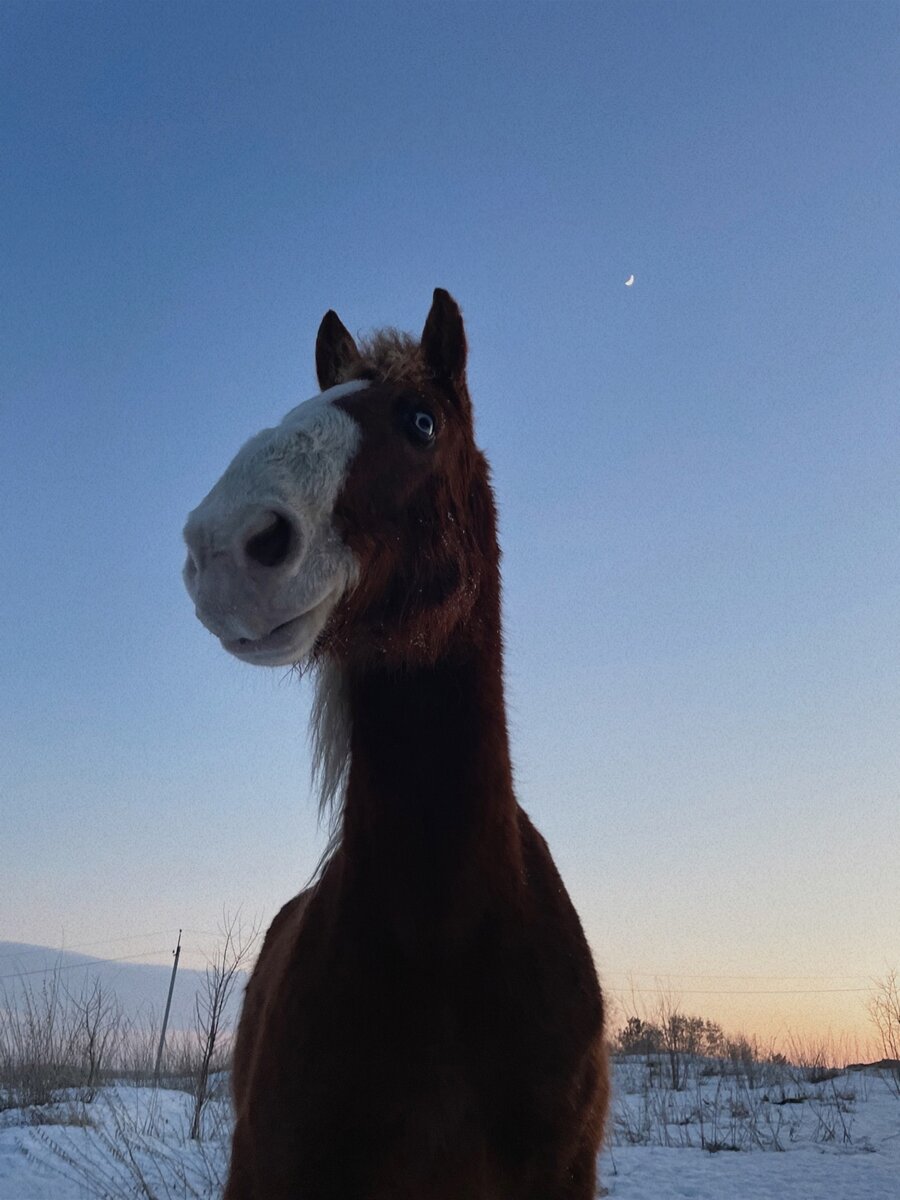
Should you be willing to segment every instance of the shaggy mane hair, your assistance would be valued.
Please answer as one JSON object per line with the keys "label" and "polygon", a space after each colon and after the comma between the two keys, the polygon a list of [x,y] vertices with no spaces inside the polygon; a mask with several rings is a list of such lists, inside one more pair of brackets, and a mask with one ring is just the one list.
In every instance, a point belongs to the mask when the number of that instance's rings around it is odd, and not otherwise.
{"label": "shaggy mane hair", "polygon": [[388,326],[360,338],[357,343],[360,357],[343,372],[340,379],[341,383],[362,379],[385,384],[407,384],[420,389],[432,376],[426,364],[419,341],[408,334]]}
{"label": "shaggy mane hair", "polygon": [[[319,818],[327,820],[329,832],[328,841],[309,883],[318,881],[340,842],[345,793],[350,759],[350,720],[342,670],[326,660],[317,664],[311,726],[313,788],[318,794]],[[339,374],[338,383],[366,380],[377,384],[406,385],[419,389],[431,378],[419,340],[391,326],[361,336],[356,340],[360,357],[348,365]]]}

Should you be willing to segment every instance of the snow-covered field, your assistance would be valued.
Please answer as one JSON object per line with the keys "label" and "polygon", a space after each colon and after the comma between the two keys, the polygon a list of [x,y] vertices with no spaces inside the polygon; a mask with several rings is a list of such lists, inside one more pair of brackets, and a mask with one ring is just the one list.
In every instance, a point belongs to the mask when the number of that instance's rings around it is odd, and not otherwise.
{"label": "snow-covered field", "polygon": [[630,1200],[666,1200],[677,1197],[714,1200],[900,1200],[900,1100],[883,1076],[870,1071],[849,1071],[814,1084],[805,1069],[752,1063],[733,1074],[718,1074],[718,1066],[704,1059],[691,1063],[683,1091],[671,1090],[643,1061],[625,1060],[618,1063],[610,1133],[601,1161],[603,1180],[611,1195]]}
{"label": "snow-covered field", "polygon": [[[666,1088],[664,1074],[643,1059],[628,1059],[617,1064],[609,1143],[601,1158],[602,1180],[612,1196],[627,1200],[663,1200],[680,1197],[707,1200],[892,1200],[900,1199],[900,1101],[881,1075],[855,1070],[813,1083],[801,1069],[753,1065],[749,1073],[723,1074],[704,1059],[691,1064],[683,1090]],[[219,1195],[227,1157],[228,1130],[226,1106],[215,1102],[208,1108],[204,1141],[189,1140],[190,1098],[183,1092],[119,1085],[102,1089],[90,1105],[69,1094],[48,1110],[0,1112],[0,1200],[66,1200],[152,1198],[156,1200],[212,1200]]]}
{"label": "snow-covered field", "polygon": [[0,1199],[5,1200],[129,1200],[133,1197],[156,1200],[210,1200],[220,1195],[225,1178],[230,1131],[227,1104],[213,1101],[207,1106],[203,1140],[193,1142],[189,1137],[193,1099],[186,1092],[120,1084],[101,1089],[89,1105],[70,1094],[48,1109],[0,1112]]}

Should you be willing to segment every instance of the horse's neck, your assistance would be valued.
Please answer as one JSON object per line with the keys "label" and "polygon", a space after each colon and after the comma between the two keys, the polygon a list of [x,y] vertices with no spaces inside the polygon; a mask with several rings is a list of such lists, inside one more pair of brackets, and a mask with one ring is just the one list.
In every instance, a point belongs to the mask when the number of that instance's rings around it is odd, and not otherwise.
{"label": "horse's neck", "polygon": [[348,880],[360,903],[370,907],[372,921],[402,926],[404,936],[415,938],[417,930],[433,933],[444,924],[461,929],[477,917],[493,892],[514,889],[521,873],[517,811],[512,786],[504,703],[499,632],[486,645],[457,645],[452,656],[434,666],[402,671],[370,670],[350,675],[347,681],[351,726],[351,754],[343,827],[343,854]]}

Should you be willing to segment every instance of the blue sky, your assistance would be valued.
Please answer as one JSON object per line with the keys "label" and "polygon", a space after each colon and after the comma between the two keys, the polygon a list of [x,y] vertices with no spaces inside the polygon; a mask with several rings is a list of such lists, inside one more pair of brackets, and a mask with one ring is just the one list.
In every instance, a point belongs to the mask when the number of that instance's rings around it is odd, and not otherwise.
{"label": "blue sky", "polygon": [[194,619],[180,579],[182,521],[245,438],[314,391],[313,338],[323,311],[333,306],[353,331],[388,323],[419,331],[435,284],[451,289],[466,313],[479,436],[493,463],[504,539],[510,717],[520,797],[550,840],[611,988],[671,975],[689,1007],[762,1029],[862,1025],[862,994],[693,996],[717,987],[788,992],[800,986],[856,988],[897,961],[900,663],[898,625],[898,119],[895,93],[900,17],[894,4],[5,4],[0,10],[0,159],[3,163],[0,481],[3,621],[0,938],[74,944],[182,925],[210,929],[223,904],[270,916],[312,870],[322,844],[309,794],[305,687],[229,660]]}

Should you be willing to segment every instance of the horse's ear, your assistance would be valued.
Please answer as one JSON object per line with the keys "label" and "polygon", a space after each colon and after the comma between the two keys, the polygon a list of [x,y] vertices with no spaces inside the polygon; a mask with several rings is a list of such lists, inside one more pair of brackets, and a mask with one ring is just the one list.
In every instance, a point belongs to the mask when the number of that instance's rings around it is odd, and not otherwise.
{"label": "horse's ear", "polygon": [[361,357],[353,338],[334,311],[330,309],[322,319],[317,335],[315,355],[317,376],[321,391],[325,391],[346,379],[350,370]]}
{"label": "horse's ear", "polygon": [[435,288],[433,296],[433,302],[425,324],[421,340],[422,349],[426,363],[436,378],[458,386],[465,384],[467,345],[461,311],[455,301],[445,289]]}

